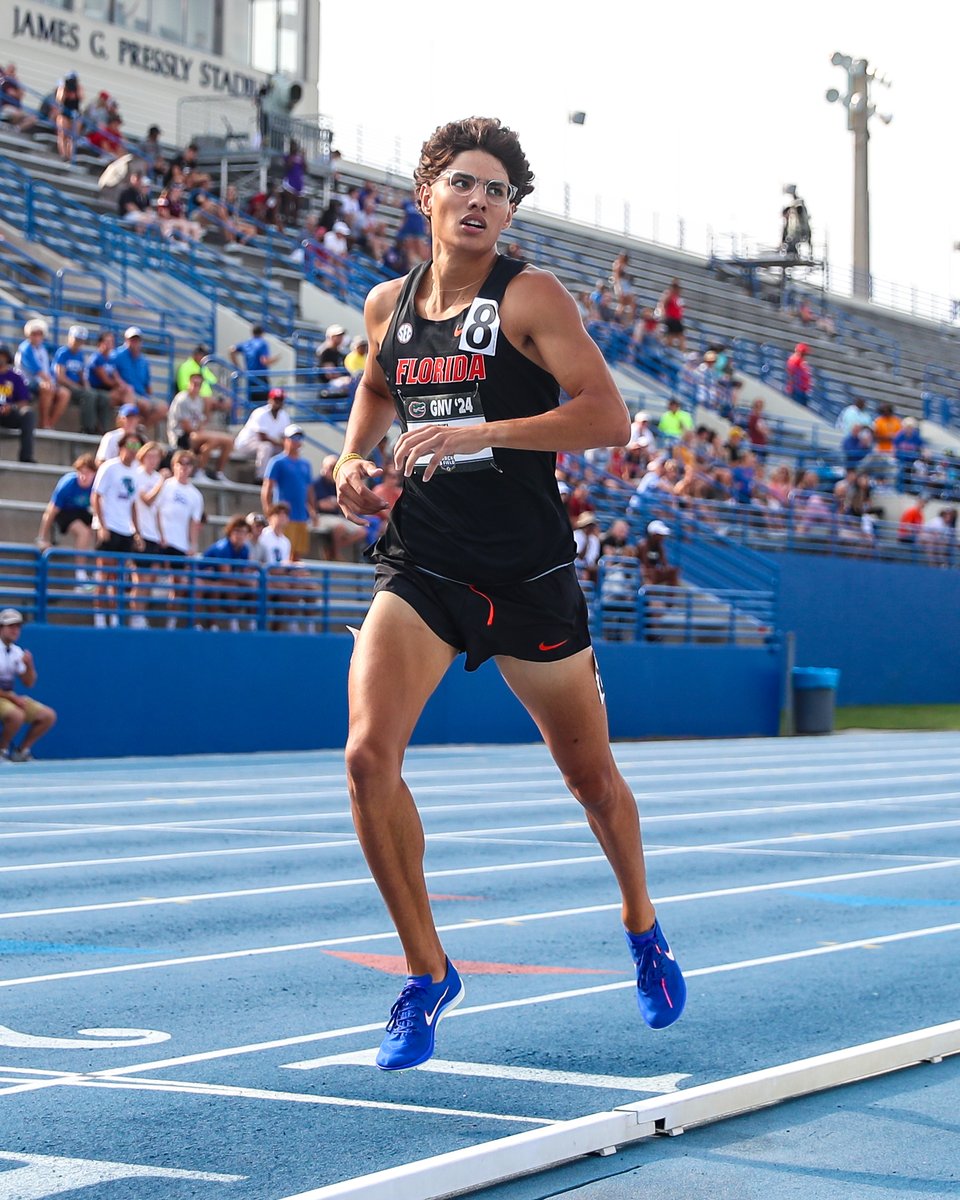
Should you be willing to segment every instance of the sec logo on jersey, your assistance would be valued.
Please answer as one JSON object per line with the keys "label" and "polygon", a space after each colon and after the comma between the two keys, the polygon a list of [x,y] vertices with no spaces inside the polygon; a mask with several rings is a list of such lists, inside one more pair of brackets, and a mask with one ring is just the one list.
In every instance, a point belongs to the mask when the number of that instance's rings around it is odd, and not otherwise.
{"label": "sec logo on jersey", "polygon": [[409,322],[405,322],[398,327],[396,335],[397,341],[403,344],[409,343],[413,335],[413,327]]}

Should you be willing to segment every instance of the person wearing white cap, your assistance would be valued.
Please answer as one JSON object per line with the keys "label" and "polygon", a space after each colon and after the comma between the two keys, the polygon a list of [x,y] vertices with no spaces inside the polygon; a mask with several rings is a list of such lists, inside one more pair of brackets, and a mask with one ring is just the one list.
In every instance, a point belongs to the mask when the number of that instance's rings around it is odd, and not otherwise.
{"label": "person wearing white cap", "polygon": [[679,579],[679,572],[677,567],[668,563],[664,538],[671,536],[671,528],[661,520],[652,520],[647,525],[645,538],[639,540],[637,552],[644,584],[678,587]]}
{"label": "person wearing white cap", "polygon": [[[33,761],[31,750],[36,741],[53,727],[57,718],[53,709],[15,690],[14,685],[18,678],[22,687],[31,688],[37,683],[37,672],[32,653],[18,645],[24,617],[17,609],[5,608],[0,613],[0,723],[0,765]],[[12,748],[11,743],[23,729],[24,731],[18,746]]]}
{"label": "person wearing white cap", "polygon": [[343,349],[346,330],[340,324],[331,324],[326,329],[324,342],[316,350],[317,366],[321,376],[320,383],[321,396],[332,393],[343,394],[349,390],[353,381],[350,371],[345,367],[345,354]]}
{"label": "person wearing white cap", "polygon": [[109,359],[120,377],[133,391],[142,423],[146,426],[159,425],[167,416],[168,406],[164,401],[152,398],[151,376],[149,362],[143,351],[143,332],[138,326],[129,326],[124,333],[124,346],[114,350]]}
{"label": "person wearing white cap", "polygon": [[58,389],[55,382],[50,348],[46,341],[49,331],[48,323],[43,318],[32,318],[26,322],[23,329],[26,338],[19,344],[15,357],[15,366],[25,379],[31,395],[36,401],[39,429],[51,429],[55,427],[69,402],[69,393],[64,389]]}
{"label": "person wearing white cap", "polygon": [[84,346],[89,339],[88,329],[80,325],[71,325],[68,331],[66,344],[58,348],[53,358],[57,387],[65,389],[80,411],[80,431],[85,434],[102,434],[112,425],[111,406],[108,395],[94,390],[89,384]]}

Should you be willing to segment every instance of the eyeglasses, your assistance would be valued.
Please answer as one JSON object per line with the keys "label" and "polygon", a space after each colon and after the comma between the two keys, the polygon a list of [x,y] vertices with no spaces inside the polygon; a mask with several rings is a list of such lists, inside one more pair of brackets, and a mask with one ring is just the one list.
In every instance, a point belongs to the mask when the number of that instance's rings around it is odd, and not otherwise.
{"label": "eyeglasses", "polygon": [[483,185],[485,196],[491,205],[502,206],[513,201],[519,189],[507,181],[495,179],[481,180],[477,176],[463,171],[450,169],[441,173],[438,178],[446,178],[452,190],[462,196],[472,195],[479,183]]}

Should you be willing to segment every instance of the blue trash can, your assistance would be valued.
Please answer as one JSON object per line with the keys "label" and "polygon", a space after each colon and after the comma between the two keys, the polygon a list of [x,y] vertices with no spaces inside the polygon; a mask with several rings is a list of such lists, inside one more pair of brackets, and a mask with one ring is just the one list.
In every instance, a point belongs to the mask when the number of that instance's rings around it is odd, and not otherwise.
{"label": "blue trash can", "polygon": [[829,668],[794,667],[792,671],[793,704],[794,714],[794,733],[799,734],[821,734],[832,733],[834,729],[835,699],[840,673],[839,669]]}

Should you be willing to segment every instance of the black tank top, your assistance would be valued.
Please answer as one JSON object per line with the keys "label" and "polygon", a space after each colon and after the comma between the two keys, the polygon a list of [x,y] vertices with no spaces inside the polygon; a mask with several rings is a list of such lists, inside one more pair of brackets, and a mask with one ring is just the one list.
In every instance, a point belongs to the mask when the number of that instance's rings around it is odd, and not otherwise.
{"label": "black tank top", "polygon": [[[374,559],[400,561],[463,583],[501,584],[535,578],[574,560],[575,549],[569,520],[561,501],[555,476],[556,456],[551,452],[496,449],[450,460],[424,484],[422,477],[424,462],[405,483],[386,530],[372,551]],[[473,302],[457,316],[432,322],[416,314],[415,297],[429,263],[421,264],[407,276],[378,357],[404,430],[423,424],[475,423],[533,416],[557,407],[560,387],[552,376],[521,353],[506,338],[500,325],[500,303],[509,284],[525,265],[499,256]]]}

